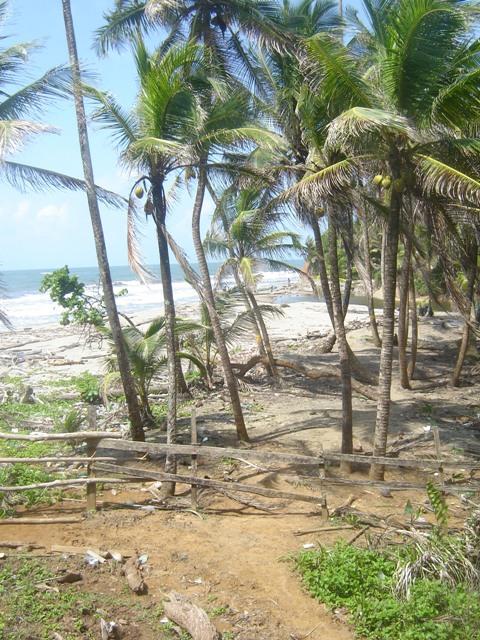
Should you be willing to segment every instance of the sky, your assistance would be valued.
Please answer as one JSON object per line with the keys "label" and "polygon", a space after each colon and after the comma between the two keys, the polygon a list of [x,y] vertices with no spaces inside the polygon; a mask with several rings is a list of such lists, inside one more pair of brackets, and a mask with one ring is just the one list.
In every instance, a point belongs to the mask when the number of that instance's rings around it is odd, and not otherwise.
{"label": "sky", "polygon": [[[96,265],[95,250],[85,194],[65,191],[19,192],[3,181],[1,185],[0,212],[1,233],[0,246],[0,270],[55,268],[67,264],[72,267]],[[8,44],[35,40],[43,45],[26,66],[25,85],[53,66],[67,63],[68,55],[64,31],[61,0],[10,0],[10,16],[6,24],[0,26],[3,35],[8,35]],[[79,54],[82,63],[95,72],[95,84],[105,90],[109,90],[125,105],[131,105],[136,93],[135,74],[129,51],[112,53],[108,58],[98,59],[92,47],[94,30],[103,22],[102,14],[113,7],[113,0],[71,0]],[[12,159],[83,178],[74,109],[70,101],[62,100],[42,113],[41,121],[57,128],[59,133],[38,136]],[[133,179],[117,165],[117,154],[108,134],[90,123],[89,131],[96,184],[127,196]],[[126,215],[125,210],[101,207],[110,264],[115,265],[127,265],[126,238]],[[190,235],[190,198],[186,194],[171,212],[169,222],[171,232],[190,255],[194,255]],[[158,251],[152,224],[145,228],[142,244],[145,261],[151,264],[158,262]],[[214,206],[207,200],[205,212],[206,219]]]}
{"label": "sky", "polygon": [[[71,268],[96,265],[95,250],[85,194],[63,191],[29,192],[21,193],[2,181],[0,204],[0,270],[56,268],[68,264]],[[61,0],[10,0],[10,17],[5,25],[0,25],[2,36],[8,35],[9,39],[1,44],[36,41],[43,45],[26,65],[25,84],[54,66],[67,63],[68,57],[64,28]],[[103,23],[103,13],[113,8],[114,0],[71,0],[78,51],[82,63],[96,73],[96,86],[112,92],[123,105],[131,105],[136,93],[135,73],[129,51],[113,52],[106,58],[98,58],[92,47],[94,31]],[[38,136],[12,159],[79,177],[82,173],[74,109],[71,101],[64,100],[46,110],[42,116],[42,121],[57,128],[59,133]],[[116,150],[107,133],[95,125],[89,124],[89,132],[96,184],[127,196],[134,178],[128,175],[118,166]],[[127,265],[126,236],[126,214],[125,210],[102,207],[102,216],[110,265]],[[189,255],[193,256],[190,227],[191,197],[186,193],[172,209],[168,222],[170,231]],[[158,263],[158,252],[153,225],[145,228],[142,244],[144,259],[149,264]],[[205,228],[214,203],[207,199],[204,207],[203,218]]]}

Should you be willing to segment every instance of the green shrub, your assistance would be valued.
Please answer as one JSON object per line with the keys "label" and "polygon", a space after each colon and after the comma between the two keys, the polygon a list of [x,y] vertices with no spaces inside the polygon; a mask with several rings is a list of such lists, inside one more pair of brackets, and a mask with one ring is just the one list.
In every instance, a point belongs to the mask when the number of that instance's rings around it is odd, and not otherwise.
{"label": "green shrub", "polygon": [[90,373],[86,372],[75,379],[75,386],[79,392],[82,400],[89,404],[98,404],[102,402],[99,378]]}
{"label": "green shrub", "polygon": [[408,598],[402,598],[394,594],[395,573],[400,555],[357,548],[340,543],[330,550],[323,548],[318,551],[302,552],[297,559],[297,567],[303,577],[304,584],[312,595],[332,609],[345,608],[357,635],[372,640],[480,640],[480,594],[460,584],[453,587],[438,580],[418,579],[411,586]]}

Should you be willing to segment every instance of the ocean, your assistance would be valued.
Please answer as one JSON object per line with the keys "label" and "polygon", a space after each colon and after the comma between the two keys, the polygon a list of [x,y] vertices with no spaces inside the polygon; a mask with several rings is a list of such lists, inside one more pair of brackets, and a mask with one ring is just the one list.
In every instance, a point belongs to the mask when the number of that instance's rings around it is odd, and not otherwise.
{"label": "ocean", "polygon": [[[43,277],[55,269],[36,269],[30,270],[1,271],[1,276],[5,289],[0,295],[0,306],[7,314],[15,329],[44,326],[57,322],[62,310],[50,300],[49,293],[40,293],[39,288]],[[159,280],[143,285],[128,266],[110,266],[115,292],[127,289],[128,293],[117,298],[118,309],[127,314],[133,314],[145,311],[158,312],[160,316],[163,311],[163,300],[161,284]],[[195,292],[184,280],[180,265],[172,264],[172,273],[174,296],[177,303],[195,302],[198,298]],[[258,275],[261,276],[259,288],[279,289],[291,282],[296,282],[299,277],[292,271],[265,271]],[[87,288],[87,292],[95,293],[98,289],[99,279],[97,267],[71,268],[70,272],[77,275]],[[213,278],[220,263],[210,263],[210,269]],[[149,267],[153,274],[159,274],[159,265]],[[291,264],[298,267],[302,266],[302,261],[290,260]],[[6,330],[0,324],[0,331]]]}

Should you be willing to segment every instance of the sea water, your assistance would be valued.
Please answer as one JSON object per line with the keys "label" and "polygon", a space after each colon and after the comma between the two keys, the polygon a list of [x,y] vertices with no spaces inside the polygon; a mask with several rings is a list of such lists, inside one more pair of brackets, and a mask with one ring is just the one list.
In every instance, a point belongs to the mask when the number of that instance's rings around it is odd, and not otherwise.
{"label": "sea water", "polygon": [[[30,270],[2,271],[1,276],[4,288],[0,295],[0,307],[7,315],[15,329],[43,326],[58,322],[62,309],[52,302],[48,293],[40,293],[39,288],[43,277],[55,269],[37,269]],[[163,313],[163,298],[158,266],[149,269],[157,277],[147,284],[140,282],[128,266],[111,266],[111,272],[115,292],[119,293],[126,288],[127,293],[118,297],[117,302],[120,311],[129,315],[141,312]],[[259,288],[275,291],[298,281],[298,275],[291,271],[263,271],[259,274]],[[176,303],[195,303],[198,299],[197,295],[190,285],[185,282],[180,265],[171,264],[174,296]],[[98,296],[99,288],[99,277],[97,267],[84,267],[82,268],[70,268],[70,273],[78,276],[79,280],[85,284],[87,293]],[[209,267],[213,280],[219,263],[211,263]],[[301,267],[301,261],[291,260],[292,266]],[[0,323],[0,331],[6,330]]]}

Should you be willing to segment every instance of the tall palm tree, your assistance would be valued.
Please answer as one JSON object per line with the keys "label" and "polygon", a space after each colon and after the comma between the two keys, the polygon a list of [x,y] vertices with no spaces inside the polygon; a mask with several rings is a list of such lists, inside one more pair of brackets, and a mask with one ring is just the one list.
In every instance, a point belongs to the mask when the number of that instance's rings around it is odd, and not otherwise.
{"label": "tall palm tree", "polygon": [[[162,55],[148,52],[142,39],[138,37],[134,45],[134,52],[139,88],[136,102],[130,112],[126,110],[110,95],[88,87],[88,93],[98,106],[92,118],[111,131],[119,147],[121,163],[138,174],[130,193],[128,215],[128,243],[130,264],[136,273],[144,280],[150,276],[143,266],[137,243],[136,224],[138,204],[143,201],[145,213],[152,216],[155,224],[159,250],[161,278],[164,304],[168,380],[167,443],[174,443],[176,434],[177,380],[178,363],[175,332],[175,307],[168,245],[165,229],[167,212],[169,204],[166,191],[167,181],[172,177],[176,186],[177,174],[190,167],[189,134],[192,125],[191,121],[195,106],[195,90],[187,75],[187,69],[193,70],[199,61],[200,52],[197,46],[192,44],[174,46]],[[168,459],[168,471],[174,472],[174,461]]]}
{"label": "tall palm tree", "polygon": [[273,270],[284,269],[295,269],[282,259],[291,253],[301,251],[301,246],[298,234],[288,231],[278,230],[278,211],[273,216],[267,209],[270,198],[269,191],[251,187],[238,191],[233,188],[227,189],[219,201],[213,216],[211,229],[205,238],[204,245],[207,252],[214,257],[219,257],[225,260],[219,269],[217,277],[220,281],[232,272],[238,284],[246,295],[247,309],[251,308],[258,327],[261,340],[273,375],[278,377],[269,336],[262,314],[255,296],[255,291],[258,279],[257,272],[266,267]]}
{"label": "tall palm tree", "polygon": [[[386,218],[384,269],[384,306],[379,388],[375,432],[374,455],[385,455],[389,425],[392,370],[397,251],[403,212],[411,197],[426,198],[434,194],[447,199],[475,203],[480,194],[478,179],[456,170],[455,161],[459,146],[466,155],[475,153],[476,141],[467,136],[456,143],[460,131],[468,132],[468,125],[480,117],[477,54],[479,43],[471,40],[472,13],[469,3],[443,0],[399,0],[395,2],[365,3],[369,24],[362,26],[358,18],[359,34],[351,50],[326,36],[317,36],[308,43],[311,66],[331,108],[343,103],[345,111],[330,123],[324,150],[341,154],[339,159],[319,169],[304,179],[304,196],[317,197],[336,191],[352,189],[352,180],[365,173],[370,181],[374,171],[382,168],[389,176],[384,202],[376,205]],[[384,470],[381,465],[372,465],[372,478],[383,479]],[[445,154],[446,142],[456,153]]]}
{"label": "tall palm tree", "polygon": [[71,68],[75,106],[76,111],[80,148],[85,179],[87,197],[95,243],[98,264],[105,302],[106,310],[113,339],[115,344],[119,370],[128,407],[133,439],[144,440],[144,433],[139,405],[132,374],[130,370],[129,364],[116,305],[99,208],[93,173],[81,84],[81,77],[76,44],[71,8],[69,0],[62,0],[65,29]]}
{"label": "tall palm tree", "polygon": [[285,35],[277,24],[278,8],[275,0],[117,0],[113,10],[105,14],[105,24],[97,30],[95,41],[97,51],[103,55],[111,48],[118,47],[135,37],[139,31],[147,34],[160,27],[166,29],[168,34],[162,45],[162,49],[166,50],[171,46],[180,42],[194,41],[205,46],[205,65],[224,76],[256,83],[255,71],[248,50],[248,40],[261,38],[263,42],[285,40]]}

